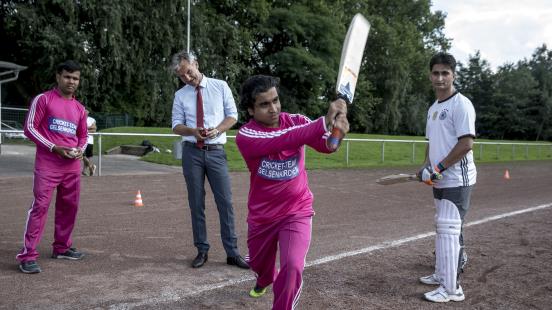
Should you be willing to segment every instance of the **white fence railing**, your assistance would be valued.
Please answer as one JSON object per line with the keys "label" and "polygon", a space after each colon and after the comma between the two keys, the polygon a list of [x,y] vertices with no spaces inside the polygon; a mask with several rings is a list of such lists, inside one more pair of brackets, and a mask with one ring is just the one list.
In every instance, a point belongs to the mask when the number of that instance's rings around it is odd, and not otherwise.
{"label": "white fence railing", "polygon": [[[538,160],[542,158],[542,148],[549,148],[552,153],[552,143],[534,143],[512,142],[489,142],[475,141],[473,150],[476,157],[480,159],[483,158],[484,150],[485,146],[494,146],[497,160],[499,158],[500,148],[504,146],[512,146],[511,157],[514,160],[516,156],[516,150],[520,147],[524,147],[524,156],[527,160],[529,156],[529,147],[539,147],[537,156]],[[345,138],[343,141],[345,145],[345,157],[346,165],[349,166],[350,144],[352,142],[365,143],[370,142],[381,143],[381,162],[385,162],[385,145],[391,143],[408,143],[412,145],[411,158],[412,163],[416,163],[416,144],[427,144],[427,141],[423,140],[410,140],[374,139]],[[101,176],[102,166],[102,136],[129,136],[152,137],[172,137],[176,138],[181,136],[174,134],[133,133],[105,133],[99,132],[90,134],[97,137],[98,153],[98,175]],[[7,133],[21,133],[24,131],[18,130],[0,130],[0,134]],[[235,139],[235,136],[227,135],[227,138]]]}

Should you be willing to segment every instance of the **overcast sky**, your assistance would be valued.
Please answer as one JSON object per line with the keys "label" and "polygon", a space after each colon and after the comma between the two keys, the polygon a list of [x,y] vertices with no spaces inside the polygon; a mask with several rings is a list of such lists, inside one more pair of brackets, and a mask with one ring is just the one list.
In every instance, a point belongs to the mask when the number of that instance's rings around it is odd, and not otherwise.
{"label": "overcast sky", "polygon": [[477,50],[481,51],[482,58],[488,61],[493,69],[508,62],[514,63],[525,58],[529,59],[536,48],[546,43],[548,50],[552,49],[552,0],[433,0],[432,11],[440,10],[448,13],[445,22],[445,35],[452,40],[452,46],[451,53],[460,61],[466,65],[469,55],[474,55]]}

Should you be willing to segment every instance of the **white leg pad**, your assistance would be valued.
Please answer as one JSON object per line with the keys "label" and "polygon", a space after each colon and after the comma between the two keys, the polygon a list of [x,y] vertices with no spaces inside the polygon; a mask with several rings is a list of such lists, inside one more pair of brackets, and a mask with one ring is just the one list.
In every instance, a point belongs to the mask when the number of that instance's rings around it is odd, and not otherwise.
{"label": "white leg pad", "polygon": [[436,225],[436,272],[441,283],[449,293],[455,293],[457,284],[458,261],[460,250],[460,245],[459,238],[461,231],[461,218],[458,209],[454,203],[445,199],[439,200],[435,198],[436,210],[435,221]]}

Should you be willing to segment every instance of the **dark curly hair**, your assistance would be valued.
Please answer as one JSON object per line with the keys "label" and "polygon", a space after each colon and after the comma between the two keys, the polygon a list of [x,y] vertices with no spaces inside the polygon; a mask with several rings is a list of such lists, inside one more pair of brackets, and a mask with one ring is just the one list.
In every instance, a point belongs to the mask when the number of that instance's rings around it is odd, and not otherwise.
{"label": "dark curly hair", "polygon": [[245,111],[249,108],[253,108],[257,95],[261,93],[266,92],[274,86],[278,91],[279,83],[279,78],[274,77],[265,75],[256,75],[249,78],[241,85],[240,96],[240,105]]}

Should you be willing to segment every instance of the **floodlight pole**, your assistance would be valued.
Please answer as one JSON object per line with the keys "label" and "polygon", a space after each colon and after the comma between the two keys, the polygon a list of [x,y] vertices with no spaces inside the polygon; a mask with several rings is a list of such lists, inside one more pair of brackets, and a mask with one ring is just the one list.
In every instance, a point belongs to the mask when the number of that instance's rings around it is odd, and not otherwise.
{"label": "floodlight pole", "polygon": [[188,0],[187,3],[187,53],[191,52],[190,51],[190,18],[191,20],[190,11],[190,0]]}
{"label": "floodlight pole", "polygon": [[[27,67],[18,65],[13,63],[0,61],[0,69],[8,69],[0,72],[0,128],[1,130],[2,118],[2,97],[1,93],[2,85],[9,82],[14,81],[18,79],[19,72],[27,69]],[[0,134],[0,153],[1,155],[2,138],[2,134]],[[8,75],[7,79],[2,77]]]}

